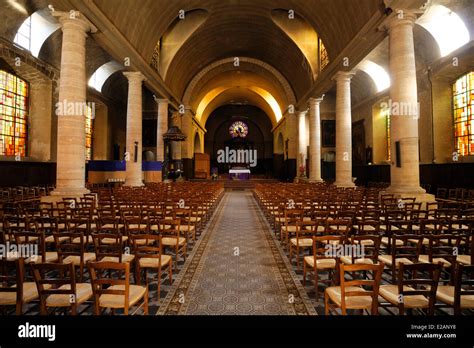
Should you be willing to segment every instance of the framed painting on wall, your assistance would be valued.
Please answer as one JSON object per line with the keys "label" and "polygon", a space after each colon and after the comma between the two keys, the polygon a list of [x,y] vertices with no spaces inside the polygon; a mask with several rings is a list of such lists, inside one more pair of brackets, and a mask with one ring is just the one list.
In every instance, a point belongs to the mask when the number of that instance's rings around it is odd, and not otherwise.
{"label": "framed painting on wall", "polygon": [[322,123],[322,147],[335,147],[335,120],[323,120]]}

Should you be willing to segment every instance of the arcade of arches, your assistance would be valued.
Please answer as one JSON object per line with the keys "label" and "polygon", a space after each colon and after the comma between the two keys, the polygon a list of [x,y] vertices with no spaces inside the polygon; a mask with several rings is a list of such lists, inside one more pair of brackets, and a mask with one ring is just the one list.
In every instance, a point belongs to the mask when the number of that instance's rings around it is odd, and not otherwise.
{"label": "arcade of arches", "polygon": [[[270,212],[269,200],[317,192],[321,197],[339,192],[357,192],[384,194],[399,202],[412,199],[426,210],[433,202],[473,202],[474,188],[474,7],[471,0],[303,0],[88,0],[0,0],[2,11],[0,29],[0,176],[3,204],[8,205],[20,188],[35,187],[42,203],[58,203],[66,198],[80,200],[92,193],[104,195],[147,191],[141,197],[154,197],[148,190],[155,190],[154,194],[198,194],[206,202],[201,237],[189,249],[192,256],[219,238],[233,246],[232,229],[239,224],[236,211],[243,215],[241,228],[258,247],[266,250],[261,258],[288,257],[274,254],[273,243],[294,252],[283,235],[293,237]],[[231,313],[296,313],[276,297],[272,305],[229,305]],[[293,278],[307,314],[323,313],[322,300],[310,293],[313,288]],[[187,303],[180,313],[227,313],[225,308],[195,302]],[[214,260],[203,257],[204,271],[195,277],[218,277],[219,252]],[[261,282],[273,289],[286,285],[268,274]],[[266,271],[262,262],[249,270],[258,274]],[[172,310],[155,303],[156,310],[164,312]],[[253,226],[261,233],[257,236],[247,229]],[[176,285],[163,285],[170,294]],[[205,289],[192,288],[190,292],[202,293]],[[206,227],[204,217],[215,222]],[[293,268],[291,255],[285,262]],[[230,266],[221,272],[235,272]],[[185,261],[176,262],[181,270]]]}

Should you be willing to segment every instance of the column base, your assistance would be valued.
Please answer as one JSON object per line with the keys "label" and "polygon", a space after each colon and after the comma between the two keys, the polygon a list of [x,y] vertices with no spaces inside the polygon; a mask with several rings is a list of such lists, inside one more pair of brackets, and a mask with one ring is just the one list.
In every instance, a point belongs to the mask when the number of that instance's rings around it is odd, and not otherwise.
{"label": "column base", "polygon": [[341,183],[335,182],[334,185],[338,187],[345,188],[351,188],[356,186],[354,182],[339,182]]}
{"label": "column base", "polygon": [[305,176],[299,176],[298,178],[298,176],[294,178],[294,183],[304,183],[308,182],[308,178]]}
{"label": "column base", "polygon": [[144,183],[141,181],[137,182],[133,181],[129,181],[128,183],[126,180],[123,186],[130,187],[140,187],[144,186]]}
{"label": "column base", "polygon": [[318,179],[311,178],[307,181],[310,183],[323,183],[324,181],[324,180],[320,178]]}
{"label": "column base", "polygon": [[54,203],[59,202],[63,200],[63,198],[78,198],[83,197],[84,194],[90,193],[89,189],[83,188],[64,188],[62,189],[56,189],[49,194],[51,195],[41,197],[41,202],[52,203]]}
{"label": "column base", "polygon": [[381,191],[381,194],[393,194],[395,198],[415,198],[415,201],[423,203],[422,205],[422,209],[426,209],[426,203],[436,203],[435,195],[426,193],[426,191],[420,187],[413,187],[408,189],[406,188],[395,187],[391,186],[384,191]]}

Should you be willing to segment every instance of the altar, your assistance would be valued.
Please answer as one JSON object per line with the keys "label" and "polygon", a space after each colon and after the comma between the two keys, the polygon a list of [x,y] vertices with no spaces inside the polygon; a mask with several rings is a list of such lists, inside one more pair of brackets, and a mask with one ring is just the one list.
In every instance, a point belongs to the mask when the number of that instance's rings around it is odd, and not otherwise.
{"label": "altar", "polygon": [[231,168],[233,169],[229,169],[229,179],[232,180],[249,180],[250,178],[250,170],[246,168]]}

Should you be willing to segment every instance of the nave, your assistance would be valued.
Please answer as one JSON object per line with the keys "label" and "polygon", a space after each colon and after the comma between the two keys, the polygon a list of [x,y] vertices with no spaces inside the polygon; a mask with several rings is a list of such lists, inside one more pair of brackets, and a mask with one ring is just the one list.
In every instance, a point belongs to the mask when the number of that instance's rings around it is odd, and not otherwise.
{"label": "nave", "polygon": [[[0,260],[3,286],[0,295],[0,304],[4,314],[108,315],[112,314],[181,315],[319,315],[327,314],[400,315],[472,315],[474,294],[472,290],[473,228],[474,219],[470,204],[439,203],[422,205],[409,198],[397,199],[377,188],[340,188],[326,184],[257,184],[253,190],[224,190],[222,183],[183,183],[154,184],[141,188],[96,189],[77,200],[69,198],[55,204],[32,199],[4,205],[2,213],[2,244],[20,246]],[[24,255],[33,246],[32,256]]]}

